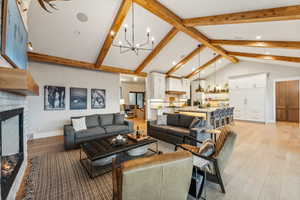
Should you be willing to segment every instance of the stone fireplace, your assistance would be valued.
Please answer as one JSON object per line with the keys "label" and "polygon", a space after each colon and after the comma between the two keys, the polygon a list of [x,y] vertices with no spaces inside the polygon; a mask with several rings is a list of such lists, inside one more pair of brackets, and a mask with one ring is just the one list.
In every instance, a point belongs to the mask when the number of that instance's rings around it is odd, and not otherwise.
{"label": "stone fireplace", "polygon": [[18,173],[24,160],[24,136],[23,138],[24,132],[23,128],[24,116],[24,110],[25,109],[21,108],[0,112],[0,146],[1,174],[1,200],[6,199],[8,195]]}

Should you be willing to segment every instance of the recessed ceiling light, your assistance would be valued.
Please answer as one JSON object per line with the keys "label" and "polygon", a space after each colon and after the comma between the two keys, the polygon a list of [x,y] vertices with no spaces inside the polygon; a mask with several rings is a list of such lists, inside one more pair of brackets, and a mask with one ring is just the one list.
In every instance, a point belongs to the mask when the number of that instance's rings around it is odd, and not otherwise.
{"label": "recessed ceiling light", "polygon": [[88,17],[85,13],[79,12],[79,14],[78,12],[76,16],[77,18],[80,22],[87,22],[88,21]]}
{"label": "recessed ceiling light", "polygon": [[138,80],[138,78],[136,77],[134,77],[134,81],[137,82]]}
{"label": "recessed ceiling light", "polygon": [[256,39],[258,39],[258,40],[262,38],[259,34],[257,37],[256,35]]}
{"label": "recessed ceiling light", "polygon": [[176,62],[174,61],[173,60],[172,65],[176,65]]}
{"label": "recessed ceiling light", "polygon": [[266,55],[270,55],[270,52],[266,52]]}

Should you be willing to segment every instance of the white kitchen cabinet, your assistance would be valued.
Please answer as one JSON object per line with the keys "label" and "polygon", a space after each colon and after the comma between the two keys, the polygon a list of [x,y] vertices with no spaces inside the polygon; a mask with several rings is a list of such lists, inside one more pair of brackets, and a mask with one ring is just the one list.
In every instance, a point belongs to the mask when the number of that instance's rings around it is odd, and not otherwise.
{"label": "white kitchen cabinet", "polygon": [[182,80],[184,79],[171,78],[167,78],[166,81],[166,90],[169,91],[184,91],[183,86],[183,82]]}
{"label": "white kitchen cabinet", "polygon": [[265,112],[266,104],[266,94],[267,78],[267,74],[259,74],[257,75],[251,75],[251,76],[235,78],[230,80],[230,105],[235,107],[234,114],[234,118],[239,120],[243,120],[261,122],[266,122]]}
{"label": "white kitchen cabinet", "polygon": [[267,84],[266,79],[267,81],[267,74],[265,73],[261,74],[255,74],[253,75],[236,77],[229,79],[229,88],[232,89],[238,89],[255,88],[265,88]]}
{"label": "white kitchen cabinet", "polygon": [[150,87],[150,99],[160,100],[164,100],[165,98],[166,85],[165,80],[165,75],[160,73],[152,72],[154,73],[150,73],[149,79]]}

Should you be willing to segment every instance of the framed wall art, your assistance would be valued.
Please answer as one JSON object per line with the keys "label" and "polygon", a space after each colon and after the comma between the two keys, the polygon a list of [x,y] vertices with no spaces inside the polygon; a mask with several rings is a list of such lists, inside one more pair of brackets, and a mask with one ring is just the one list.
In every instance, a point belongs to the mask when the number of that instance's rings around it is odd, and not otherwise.
{"label": "framed wall art", "polygon": [[91,89],[91,108],[94,109],[105,109],[106,107],[106,90],[102,89]]}
{"label": "framed wall art", "polygon": [[70,88],[70,109],[73,110],[78,110],[87,109],[87,89],[85,88]]}
{"label": "framed wall art", "polygon": [[44,110],[52,111],[57,110],[65,110],[65,87],[53,86],[44,86]]}

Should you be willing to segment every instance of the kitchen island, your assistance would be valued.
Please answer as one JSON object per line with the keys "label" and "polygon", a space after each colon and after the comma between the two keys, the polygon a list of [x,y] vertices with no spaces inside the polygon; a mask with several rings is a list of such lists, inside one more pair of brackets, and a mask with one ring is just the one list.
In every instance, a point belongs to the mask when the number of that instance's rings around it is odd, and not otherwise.
{"label": "kitchen island", "polygon": [[211,117],[213,112],[219,109],[220,110],[228,109],[229,108],[233,108],[229,106],[225,106],[227,107],[210,107],[206,108],[190,107],[181,108],[176,111],[181,114],[194,116],[199,117],[203,117],[207,122],[208,127],[211,127],[213,125],[211,121]]}

